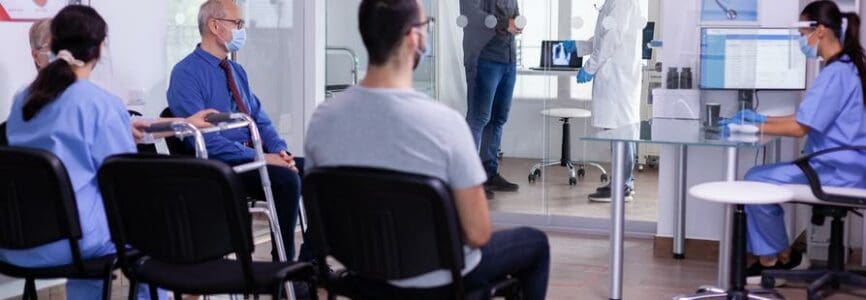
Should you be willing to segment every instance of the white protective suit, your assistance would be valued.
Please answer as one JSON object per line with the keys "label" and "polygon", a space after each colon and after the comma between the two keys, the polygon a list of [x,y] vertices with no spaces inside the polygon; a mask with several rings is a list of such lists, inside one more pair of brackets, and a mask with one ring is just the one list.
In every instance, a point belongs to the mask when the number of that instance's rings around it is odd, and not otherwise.
{"label": "white protective suit", "polygon": [[640,121],[641,65],[643,30],[647,23],[646,18],[642,15],[639,0],[607,0],[599,14],[594,37],[587,41],[578,42],[578,56],[591,55],[583,66],[589,74],[594,74],[592,99],[593,127],[612,129]]}

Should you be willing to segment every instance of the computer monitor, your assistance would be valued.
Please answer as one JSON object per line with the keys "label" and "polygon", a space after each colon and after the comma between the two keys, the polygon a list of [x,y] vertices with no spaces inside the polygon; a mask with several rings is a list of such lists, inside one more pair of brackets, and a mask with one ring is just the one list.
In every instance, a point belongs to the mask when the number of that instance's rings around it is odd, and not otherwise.
{"label": "computer monitor", "polygon": [[651,47],[649,47],[649,43],[654,40],[655,28],[655,22],[648,22],[646,26],[643,31],[643,37],[642,58],[645,60],[651,60],[653,52]]}
{"label": "computer monitor", "polygon": [[702,28],[701,33],[700,72],[699,89],[766,90],[801,90],[806,88],[806,60],[799,48],[798,40],[799,36],[798,32],[790,29],[755,28]]}
{"label": "computer monitor", "polygon": [[578,70],[582,65],[583,58],[578,56],[575,47],[569,47],[565,44],[570,42],[574,46],[575,41],[557,40],[559,41],[542,41],[542,46],[540,68],[538,69],[569,69]]}

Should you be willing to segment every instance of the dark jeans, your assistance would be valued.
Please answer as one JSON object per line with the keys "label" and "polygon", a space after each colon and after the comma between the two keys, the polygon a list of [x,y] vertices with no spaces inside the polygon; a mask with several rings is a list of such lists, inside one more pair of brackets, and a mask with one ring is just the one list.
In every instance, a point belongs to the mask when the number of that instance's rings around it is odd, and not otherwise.
{"label": "dark jeans", "polygon": [[[550,255],[547,236],[541,231],[531,228],[522,227],[493,233],[490,241],[481,248],[482,254],[482,260],[476,268],[464,277],[464,283],[467,291],[475,291],[473,299],[485,300],[490,298],[482,293],[477,293],[479,288],[488,288],[492,284],[503,280],[510,276],[518,280],[525,300],[543,300],[546,296],[549,274]],[[451,285],[429,289],[398,289],[386,283],[359,278],[353,278],[347,285],[352,289],[370,298],[379,299],[399,299],[403,298],[422,299],[444,299],[442,295],[453,293]]]}
{"label": "dark jeans", "polygon": [[536,229],[524,227],[494,232],[490,241],[481,248],[482,254],[482,259],[479,265],[465,277],[467,287],[484,286],[510,276],[518,280],[525,299],[530,300],[545,299],[548,284],[550,257],[548,238],[544,233]]}
{"label": "dark jeans", "polygon": [[[298,221],[301,190],[301,176],[290,169],[268,165],[268,171],[273,195],[287,256],[289,260],[293,260],[295,254],[294,239],[295,227]],[[257,200],[265,200],[259,173],[256,170],[240,174],[247,195]],[[303,158],[296,158],[296,165],[299,170],[303,170]],[[278,257],[276,251],[276,247],[272,247],[272,255],[275,261]],[[302,249],[307,248],[302,245]]]}
{"label": "dark jeans", "polygon": [[498,154],[501,143],[503,128],[507,121],[511,106],[516,77],[516,65],[483,60],[479,60],[476,72],[474,98],[469,99],[467,117],[467,121],[481,156],[484,167],[488,175],[497,174],[499,165]]}

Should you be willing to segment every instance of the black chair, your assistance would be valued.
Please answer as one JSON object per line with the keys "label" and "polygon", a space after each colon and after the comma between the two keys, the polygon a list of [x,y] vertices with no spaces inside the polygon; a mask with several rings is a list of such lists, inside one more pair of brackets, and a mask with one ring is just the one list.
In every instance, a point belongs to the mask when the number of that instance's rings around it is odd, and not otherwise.
{"label": "black chair", "polygon": [[[155,144],[138,144],[136,146],[139,153],[152,153],[154,154],[158,152]],[[144,115],[139,112],[134,110],[128,110],[130,117],[141,117]]]}
{"label": "black chair", "polygon": [[[845,151],[857,151],[866,152],[866,147],[842,147],[818,152],[795,161],[796,165],[802,170],[808,179],[809,187],[801,191],[795,190],[795,201],[813,205],[812,223],[816,225],[823,225],[827,217],[832,218],[831,225],[831,235],[827,261],[828,263],[827,269],[821,270],[801,270],[797,271],[779,270],[769,270],[762,273],[762,287],[772,287],[777,279],[797,280],[811,283],[807,291],[809,300],[820,299],[824,296],[838,290],[843,285],[866,288],[866,276],[846,270],[844,260],[845,256],[844,237],[844,218],[851,212],[856,214],[856,209],[866,208],[866,190],[858,189],[849,189],[845,190],[822,187],[819,176],[810,163],[814,158],[833,153]],[[825,295],[820,295],[825,291]]]}
{"label": "black chair", "polygon": [[[329,300],[339,295],[357,299],[482,299],[506,295],[517,299],[520,294],[515,279],[505,279],[490,286],[467,290],[460,272],[464,265],[463,245],[460,225],[449,188],[440,180],[424,176],[382,170],[358,168],[321,168],[312,171],[304,179],[304,202],[309,220],[308,237],[312,240],[317,260],[324,261],[329,255],[341,263],[347,270],[339,273],[328,273],[323,264],[319,266],[320,282],[329,291]],[[453,284],[441,288],[429,289],[400,289],[385,283],[390,280],[406,278],[441,269],[449,270]],[[376,296],[368,292],[375,291]]]}
{"label": "black chair", "polygon": [[52,279],[65,278],[103,280],[103,299],[110,299],[112,276],[115,266],[116,259],[114,255],[90,259],[83,259],[78,243],[82,236],[75,195],[66,169],[63,163],[51,153],[42,150],[6,147],[0,147],[0,184],[3,188],[0,198],[0,248],[22,250],[60,241],[68,241],[73,261],[68,265],[39,268],[20,267],[6,262],[0,262],[0,273],[13,277],[26,279],[22,299],[37,299],[35,283],[35,279]]}
{"label": "black chair", "polygon": [[[172,155],[187,156],[195,156],[195,153],[185,145],[183,141],[176,137],[173,136],[165,138],[166,144],[169,151]],[[175,116],[168,107],[161,112],[160,117],[163,118],[175,118]]]}
{"label": "black chair", "polygon": [[4,122],[0,123],[0,146],[9,146],[7,133],[6,132],[7,124],[4,120]]}
{"label": "black chair", "polygon": [[[121,268],[131,280],[150,284],[151,295],[156,294],[156,287],[173,291],[177,300],[184,294],[270,294],[277,300],[284,292],[284,285],[289,281],[306,281],[314,284],[314,268],[309,263],[253,262],[251,256],[254,249],[251,228],[251,220],[242,191],[243,187],[233,169],[222,162],[143,154],[127,154],[108,158],[99,172],[99,180],[113,241],[117,245]],[[143,257],[130,257],[124,245],[139,252]],[[237,259],[224,258],[233,253]],[[130,292],[130,298],[135,295],[134,287]]]}

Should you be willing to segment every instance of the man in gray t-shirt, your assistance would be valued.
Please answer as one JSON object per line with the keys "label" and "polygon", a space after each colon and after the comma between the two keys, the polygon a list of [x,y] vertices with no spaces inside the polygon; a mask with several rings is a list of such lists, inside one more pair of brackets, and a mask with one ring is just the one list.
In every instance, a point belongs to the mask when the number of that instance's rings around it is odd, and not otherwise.
{"label": "man in gray t-shirt", "polygon": [[[463,272],[468,288],[478,288],[508,276],[518,278],[524,295],[528,299],[545,299],[549,269],[549,245],[545,234],[532,228],[518,228],[492,233],[487,202],[482,186],[487,178],[466,121],[455,111],[412,89],[412,72],[430,45],[428,31],[432,19],[427,18],[417,0],[363,0],[360,7],[359,26],[370,60],[366,78],[357,86],[320,105],[310,121],[305,144],[306,165],[309,170],[318,167],[366,167],[393,170],[436,177],[446,182],[451,187],[464,241],[465,266]],[[422,275],[388,282],[400,288],[431,288],[450,284],[450,273],[445,270],[433,270]],[[373,288],[370,293],[380,293]]]}

